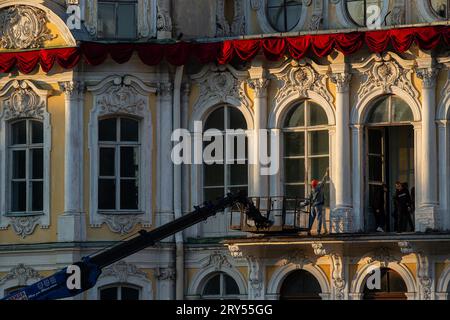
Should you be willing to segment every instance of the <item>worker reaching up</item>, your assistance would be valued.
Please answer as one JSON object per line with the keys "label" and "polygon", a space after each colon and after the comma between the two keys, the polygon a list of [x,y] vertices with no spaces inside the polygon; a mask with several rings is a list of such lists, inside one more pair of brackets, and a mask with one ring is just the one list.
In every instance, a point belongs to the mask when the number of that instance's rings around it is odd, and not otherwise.
{"label": "worker reaching up", "polygon": [[311,181],[311,185],[312,189],[306,203],[311,205],[311,210],[309,220],[309,229],[308,233],[310,236],[310,231],[313,225],[316,215],[318,220],[317,229],[317,233],[320,235],[322,227],[322,216],[323,206],[325,202],[324,199],[324,183],[328,180],[329,176],[329,167],[327,169],[324,176],[320,182],[315,179]]}

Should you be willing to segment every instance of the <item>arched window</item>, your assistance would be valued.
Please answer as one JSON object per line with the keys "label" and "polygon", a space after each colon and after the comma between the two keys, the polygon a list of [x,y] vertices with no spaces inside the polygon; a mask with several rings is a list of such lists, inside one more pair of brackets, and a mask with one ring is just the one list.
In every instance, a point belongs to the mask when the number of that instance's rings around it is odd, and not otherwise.
{"label": "arched window", "polygon": [[268,20],[270,24],[276,31],[283,32],[287,32],[293,29],[297,25],[299,21],[301,16],[302,6],[302,0],[267,0],[267,14]]}
{"label": "arched window", "polygon": [[280,290],[280,300],[315,300],[321,299],[320,295],[321,291],[320,285],[316,278],[310,273],[304,270],[297,270],[290,273],[284,280]]}
{"label": "arched window", "polygon": [[284,142],[283,150],[284,158],[284,194],[288,197],[306,197],[309,190],[309,182],[313,179],[321,179],[329,166],[329,135],[327,126],[328,122],[326,113],[321,106],[311,101],[304,101],[294,105],[288,112],[284,122],[283,130]]}
{"label": "arched window", "polygon": [[[247,145],[246,138],[238,133],[236,135],[228,134],[225,138],[225,130],[236,130],[240,129],[245,130],[247,129],[246,121],[242,114],[237,108],[229,106],[222,106],[213,111],[208,117],[204,126],[205,136],[209,135],[207,130],[212,129],[218,130],[222,133],[223,141],[223,159],[217,163],[204,165],[203,184],[203,195],[205,200],[213,200],[224,195],[228,192],[234,192],[240,190],[247,190],[248,186],[248,174]],[[228,150],[228,146],[227,139],[234,139],[234,150]],[[205,148],[212,143],[214,143],[215,137],[213,136],[211,141],[204,142]],[[244,149],[238,146],[243,143],[245,144]],[[238,154],[243,150],[245,154]],[[230,157],[225,162],[227,155]]]}
{"label": "arched window", "polygon": [[397,97],[393,96],[388,96],[376,102],[368,116],[367,123],[373,124],[375,123],[379,124],[400,123],[409,122],[414,121],[413,115],[411,109],[408,104],[401,99]]}
{"label": "arched window", "polygon": [[367,281],[365,281],[364,294],[364,299],[371,300],[397,300],[406,299],[406,295],[407,289],[406,285],[402,277],[395,271],[391,269],[387,268],[381,268],[380,272],[381,274],[380,289],[369,289],[367,285]]}
{"label": "arched window", "polygon": [[140,150],[139,121],[135,119],[126,117],[114,117],[99,120],[98,132],[99,150],[98,200],[98,209],[102,211],[135,211],[139,210],[139,182]]}
{"label": "arched window", "polygon": [[210,279],[208,279],[202,291],[202,298],[211,299],[237,299],[240,293],[239,288],[235,280],[230,276],[223,272],[214,274]]}
{"label": "arched window", "polygon": [[[371,6],[378,6],[380,14],[381,14],[383,8],[384,0],[346,0],[346,6],[347,12],[352,21],[359,26],[367,26],[368,18],[373,18],[368,15],[368,9]],[[378,17],[374,17],[375,20]],[[368,21],[371,22],[373,21]]]}
{"label": "arched window", "polygon": [[36,120],[27,119],[15,121],[10,124],[9,147],[10,167],[8,171],[10,174],[10,204],[9,211],[12,213],[42,213],[44,209],[44,135],[43,122]]}
{"label": "arched window", "polygon": [[444,19],[449,19],[450,17],[450,0],[430,0],[430,2],[431,6],[436,14],[440,17]]}
{"label": "arched window", "polygon": [[114,285],[112,286],[106,286],[99,289],[99,294],[100,300],[140,300],[140,293],[141,289],[138,287],[130,285]]}

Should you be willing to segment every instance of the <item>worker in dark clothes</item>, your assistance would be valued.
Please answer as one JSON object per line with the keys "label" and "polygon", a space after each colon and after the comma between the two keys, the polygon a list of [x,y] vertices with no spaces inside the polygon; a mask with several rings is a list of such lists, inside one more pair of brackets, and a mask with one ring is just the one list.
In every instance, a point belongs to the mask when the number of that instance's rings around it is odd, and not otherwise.
{"label": "worker in dark clothes", "polygon": [[398,231],[403,232],[407,231],[407,225],[408,223],[412,230],[414,230],[414,226],[410,215],[411,209],[411,199],[409,191],[402,183],[396,181],[395,188],[396,186],[396,191],[394,196],[394,200],[396,209],[398,216],[399,221],[398,226]]}
{"label": "worker in dark clothes", "polygon": [[[320,182],[316,180],[312,180],[311,185],[312,189],[306,203],[311,205],[311,210],[309,220],[309,230],[311,230],[313,223],[317,215],[318,224],[317,225],[317,233],[320,234],[322,227],[322,216],[323,206],[325,202],[324,199],[324,189],[325,183],[328,178],[329,169],[327,169],[326,173]],[[310,234],[310,232],[307,233]]]}
{"label": "worker in dark clothes", "polygon": [[376,231],[379,232],[384,232],[385,224],[385,196],[388,190],[387,191],[387,187],[384,183],[382,186],[377,186],[374,193],[372,201],[372,207],[376,223]]}

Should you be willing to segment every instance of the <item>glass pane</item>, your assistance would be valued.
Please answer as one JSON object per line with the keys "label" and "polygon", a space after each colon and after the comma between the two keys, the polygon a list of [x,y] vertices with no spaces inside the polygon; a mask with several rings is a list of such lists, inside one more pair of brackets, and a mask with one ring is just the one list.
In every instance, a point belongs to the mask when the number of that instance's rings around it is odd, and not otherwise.
{"label": "glass pane", "polygon": [[309,121],[308,125],[310,126],[323,125],[327,125],[328,123],[328,119],[325,110],[319,105],[315,103],[309,102]]}
{"label": "glass pane", "polygon": [[412,111],[408,104],[401,99],[393,97],[392,99],[393,119],[394,122],[410,121],[414,121]]}
{"label": "glass pane", "polygon": [[32,183],[32,211],[42,211],[43,209],[43,182],[41,181],[35,181],[33,182]]}
{"label": "glass pane", "polygon": [[224,165],[220,164],[216,164],[206,165],[205,163],[204,168],[204,185],[207,186],[223,186],[224,184]]}
{"label": "glass pane", "polygon": [[287,3],[288,7],[286,8],[287,28],[285,31],[289,31],[293,29],[298,23],[300,19],[301,13],[302,8],[301,3],[302,0],[289,0],[291,1],[287,1]]}
{"label": "glass pane", "polygon": [[119,38],[136,38],[136,14],[135,12],[136,8],[136,4],[119,4],[118,9],[117,16],[117,21],[118,25],[117,26],[118,30],[117,31]]}
{"label": "glass pane", "polygon": [[382,131],[378,130],[370,130],[368,131],[369,143],[369,153],[372,154],[376,154],[381,155],[382,153],[382,138],[383,136]]}
{"label": "glass pane", "polygon": [[102,176],[115,176],[115,148],[100,148],[100,156],[99,171],[100,171],[99,175]]}
{"label": "glass pane", "polygon": [[383,177],[382,170],[382,158],[377,156],[369,156],[369,180],[372,181],[376,181],[381,182]]}
{"label": "glass pane", "polygon": [[309,142],[310,155],[327,155],[329,152],[329,136],[328,131],[311,131],[313,132],[309,132],[310,144]]}
{"label": "glass pane", "polygon": [[139,290],[134,288],[126,287],[122,287],[121,290],[121,300],[139,300]]}
{"label": "glass pane", "polygon": [[43,149],[32,149],[30,150],[32,162],[32,173],[31,175],[32,179],[42,179],[43,177]]}
{"label": "glass pane", "polygon": [[19,144],[26,144],[26,137],[27,139],[26,132],[27,132],[26,127],[26,121],[18,121],[20,122],[16,122],[11,125],[11,143],[12,145]]}
{"label": "glass pane", "polygon": [[12,153],[12,178],[15,179],[25,179],[26,175],[26,151],[24,150],[14,150]]}
{"label": "glass pane", "polygon": [[304,102],[303,102],[298,105],[292,108],[287,115],[286,118],[285,122],[284,127],[288,128],[297,127],[304,127],[305,125],[305,106]]}
{"label": "glass pane", "polygon": [[447,4],[448,6],[448,1],[446,0],[431,0],[431,4],[433,9],[436,13],[438,15],[443,18],[447,18],[448,16],[448,9]]}
{"label": "glass pane", "polygon": [[105,38],[114,38],[116,33],[115,26],[115,3],[98,3],[98,36]]}
{"label": "glass pane", "polygon": [[137,177],[138,175],[138,166],[139,152],[139,148],[135,147],[121,147],[120,150],[120,171],[121,177]]}
{"label": "glass pane", "polygon": [[26,211],[26,182],[14,182],[13,180],[12,184],[11,205],[11,210],[14,212],[22,212]]}
{"label": "glass pane", "polygon": [[99,141],[117,141],[117,136],[116,131],[117,127],[116,123],[117,119],[115,118],[110,118],[108,119],[100,120],[99,123]]}
{"label": "glass pane", "polygon": [[314,179],[321,180],[325,174],[327,169],[329,166],[329,158],[327,157],[322,157],[318,158],[311,158],[310,161],[310,168],[311,180]]}
{"label": "glass pane", "polygon": [[405,283],[403,279],[398,273],[393,270],[389,270],[387,276],[388,276],[389,292],[407,292],[407,288]]}
{"label": "glass pane", "polygon": [[208,130],[206,129],[211,129],[224,130],[224,107],[221,107],[215,110],[208,116],[204,126],[204,131]]}
{"label": "glass pane", "polygon": [[287,156],[304,156],[305,154],[305,136],[304,132],[285,132],[284,135],[284,155]]}
{"label": "glass pane", "polygon": [[121,118],[120,139],[122,141],[139,141],[139,122],[136,120],[125,118]]}
{"label": "glass pane", "polygon": [[110,288],[102,289],[100,292],[100,300],[118,300],[118,289],[117,287],[114,287]]}
{"label": "glass pane", "polygon": [[138,208],[138,181],[134,179],[132,180],[121,180],[120,193],[120,201],[121,209],[137,210]]}
{"label": "glass pane", "polygon": [[43,123],[38,121],[31,121],[32,133],[32,143],[43,143]]}
{"label": "glass pane", "polygon": [[299,183],[300,181],[302,184],[305,180],[305,172],[304,159],[285,159],[285,182],[290,183],[295,183],[293,182]]}
{"label": "glass pane", "polygon": [[373,106],[368,118],[368,123],[384,123],[389,122],[388,100],[389,99],[385,98],[380,101],[379,101]]}
{"label": "glass pane", "polygon": [[246,121],[242,113],[236,108],[232,107],[228,107],[227,109],[229,113],[228,114],[230,124],[228,128],[229,129],[247,129]]}
{"label": "glass pane", "polygon": [[98,190],[98,203],[99,209],[109,210],[112,209],[116,209],[115,200],[116,202],[116,187],[115,180],[113,179],[99,179]]}
{"label": "glass pane", "polygon": [[218,198],[223,197],[225,192],[223,187],[219,188],[204,188],[204,201],[212,201],[217,199]]}
{"label": "glass pane", "polygon": [[218,274],[214,276],[207,282],[203,291],[203,295],[220,295],[220,274]]}
{"label": "glass pane", "polygon": [[229,165],[230,173],[230,185],[246,185],[248,180],[248,168],[246,164],[236,164],[232,165]]}
{"label": "glass pane", "polygon": [[238,295],[239,293],[239,289],[237,284],[234,280],[234,279],[229,276],[224,274],[225,282],[225,294],[228,295]]}
{"label": "glass pane", "polygon": [[305,185],[303,184],[299,184],[297,185],[285,185],[285,196],[289,198],[305,198]]}
{"label": "glass pane", "polygon": [[275,8],[269,8],[267,9],[268,19],[271,26],[277,31],[281,32],[285,32],[286,31],[284,15],[284,11],[283,7],[279,7]]}

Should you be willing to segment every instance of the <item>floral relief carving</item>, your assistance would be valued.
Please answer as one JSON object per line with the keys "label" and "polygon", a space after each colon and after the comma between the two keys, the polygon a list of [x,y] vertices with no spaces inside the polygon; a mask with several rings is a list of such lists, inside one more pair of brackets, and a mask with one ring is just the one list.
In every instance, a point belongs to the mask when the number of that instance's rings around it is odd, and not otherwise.
{"label": "floral relief carving", "polygon": [[2,9],[0,12],[0,46],[7,49],[25,49],[40,48],[44,46],[44,42],[55,38],[47,27],[46,25],[48,20],[44,11],[38,8],[24,5],[15,5]]}
{"label": "floral relief carving", "polygon": [[16,118],[23,118],[30,117],[34,118],[43,119],[45,110],[45,105],[41,98],[37,95],[26,81],[19,81],[15,80],[12,85],[13,91],[8,99],[4,100],[4,116],[5,120],[8,120]]}
{"label": "floral relief carving", "polygon": [[136,214],[114,214],[110,215],[105,215],[104,220],[112,232],[119,233],[122,235],[130,233],[141,220],[141,216]]}
{"label": "floral relief carving", "polygon": [[230,268],[232,267],[231,263],[229,262],[227,257],[226,255],[221,253],[222,252],[215,252],[210,255],[210,256],[206,258],[204,264],[203,262],[203,267],[212,266],[216,271],[221,270],[224,266]]}
{"label": "floral relief carving", "polygon": [[98,104],[100,108],[100,114],[121,113],[133,114],[138,115],[142,114],[144,109],[145,103],[144,99],[140,98],[138,93],[133,87],[124,85],[118,86],[113,86],[108,89],[105,95],[104,95],[99,99]]}
{"label": "floral relief carving", "polygon": [[127,283],[130,276],[135,276],[143,278],[146,278],[146,274],[135,266],[134,264],[131,264],[124,261],[120,261],[106,268],[102,272],[101,277],[111,276],[116,278],[118,282]]}
{"label": "floral relief carving", "polygon": [[9,271],[5,276],[0,279],[0,285],[1,285],[10,280],[12,280],[17,279],[18,283],[18,286],[23,286],[27,285],[27,281],[31,279],[42,279],[43,277],[34,269],[21,263],[20,263]]}

